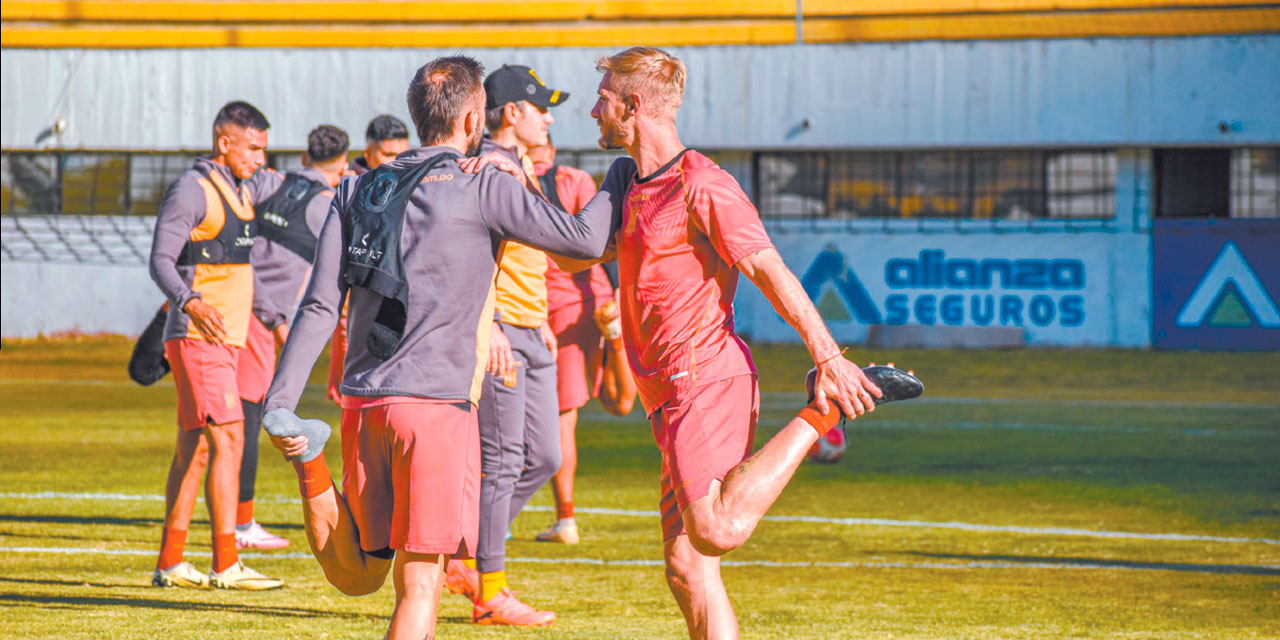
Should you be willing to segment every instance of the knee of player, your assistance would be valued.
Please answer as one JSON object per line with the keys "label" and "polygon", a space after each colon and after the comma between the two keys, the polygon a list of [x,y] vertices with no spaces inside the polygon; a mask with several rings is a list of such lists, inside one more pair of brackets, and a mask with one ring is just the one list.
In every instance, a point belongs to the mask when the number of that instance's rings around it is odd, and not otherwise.
{"label": "knee of player", "polygon": [[361,596],[371,594],[379,590],[385,581],[385,573],[376,576],[361,572],[352,572],[345,570],[325,571],[326,577],[330,583],[342,593],[349,596]]}
{"label": "knee of player", "polygon": [[634,406],[634,397],[630,398],[620,398],[613,403],[611,412],[613,415],[621,417],[630,414]]}
{"label": "knee of player", "polygon": [[542,453],[535,459],[529,462],[529,468],[535,468],[549,478],[555,474],[561,466],[562,462],[562,456],[560,451],[557,449],[552,451],[546,451]]}
{"label": "knee of player", "polygon": [[721,556],[741,546],[749,535],[749,530],[741,526],[731,518],[715,519],[714,521],[702,520],[692,517],[686,512],[686,527],[691,545],[700,553],[707,556]]}

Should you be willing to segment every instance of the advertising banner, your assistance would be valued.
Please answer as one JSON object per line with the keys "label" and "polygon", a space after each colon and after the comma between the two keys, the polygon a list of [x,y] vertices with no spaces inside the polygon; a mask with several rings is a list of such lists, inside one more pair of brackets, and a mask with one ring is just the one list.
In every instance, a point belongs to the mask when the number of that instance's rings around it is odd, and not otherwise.
{"label": "advertising banner", "polygon": [[[772,233],[773,241],[840,343],[865,342],[871,325],[913,325],[947,327],[1009,327],[1025,329],[1028,344],[1075,346],[1149,346],[1149,238],[1144,234],[1101,232],[926,234]],[[762,342],[795,342],[799,339],[756,289],[747,282],[737,297],[738,327],[743,334]]]}
{"label": "advertising banner", "polygon": [[1153,231],[1153,319],[1152,342],[1156,347],[1237,350],[1275,350],[1280,348],[1280,220],[1221,220],[1217,221],[1167,222],[1157,224]]}

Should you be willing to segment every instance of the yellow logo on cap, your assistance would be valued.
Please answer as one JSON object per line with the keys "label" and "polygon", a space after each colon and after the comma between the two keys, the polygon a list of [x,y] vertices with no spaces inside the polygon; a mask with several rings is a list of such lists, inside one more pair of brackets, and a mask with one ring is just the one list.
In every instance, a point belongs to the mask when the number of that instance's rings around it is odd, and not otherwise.
{"label": "yellow logo on cap", "polygon": [[540,85],[545,87],[545,83],[541,80],[534,70],[529,69],[529,73],[538,83]]}
{"label": "yellow logo on cap", "polygon": [[550,98],[549,102],[552,104],[556,104],[559,100],[561,93],[559,90],[554,90]]}

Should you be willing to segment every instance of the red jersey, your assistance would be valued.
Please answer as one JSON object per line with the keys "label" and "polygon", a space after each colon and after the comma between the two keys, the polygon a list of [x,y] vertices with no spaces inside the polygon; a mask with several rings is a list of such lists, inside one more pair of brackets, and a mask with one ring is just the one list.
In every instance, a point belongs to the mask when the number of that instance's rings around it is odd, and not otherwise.
{"label": "red jersey", "polygon": [[[603,269],[597,264],[588,270],[575,274],[564,272],[549,259],[545,277],[549,312],[576,303],[612,297],[613,289]],[[597,188],[589,173],[575,168],[558,165],[555,175],[555,187],[560,202],[568,213],[575,214],[596,194]],[[542,178],[552,165],[548,164],[535,164],[535,174]]]}
{"label": "red jersey", "polygon": [[755,371],[748,347],[735,335],[732,303],[738,280],[737,261],[773,246],[753,205],[733,177],[700,153],[688,149],[652,175],[634,179],[623,206],[622,226],[615,239],[620,278],[622,321],[628,358],[634,374],[640,398],[648,414],[698,386]]}

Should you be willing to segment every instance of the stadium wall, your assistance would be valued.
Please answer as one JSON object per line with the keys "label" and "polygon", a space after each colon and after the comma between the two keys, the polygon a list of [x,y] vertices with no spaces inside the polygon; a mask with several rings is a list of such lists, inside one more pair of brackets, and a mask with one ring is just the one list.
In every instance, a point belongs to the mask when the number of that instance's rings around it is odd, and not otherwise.
{"label": "stadium wall", "polygon": [[[1156,288],[1178,270],[1152,272],[1151,147],[1278,145],[1280,136],[1274,105],[1280,103],[1280,35],[1201,37],[974,41],[675,48],[692,70],[680,124],[689,146],[725,149],[919,149],[1105,147],[1119,150],[1114,216],[1101,220],[791,220],[770,222],[772,235],[793,271],[802,276],[842,342],[868,338],[866,318],[927,327],[1022,327],[1030,345],[1152,346],[1154,298],[1163,317],[1178,313]],[[298,149],[308,129],[320,122],[335,123],[358,135],[370,115],[387,111],[406,118],[402,86],[422,61],[455,50],[324,49],[36,50],[6,48],[0,54],[5,114],[0,126],[0,145],[8,149],[204,149],[213,110],[231,98],[249,99],[273,118],[272,145]],[[3,335],[24,337],[68,330],[136,334],[160,302],[143,266],[7,262],[4,266]],[[490,68],[509,60],[530,64],[555,86],[575,94],[552,129],[561,148],[592,148],[598,132],[587,114],[598,77],[590,62],[610,48],[472,50]],[[756,341],[794,341],[795,337],[747,282],[738,297],[738,326]],[[1230,340],[1169,338],[1162,343],[1179,347],[1230,346]],[[37,147],[36,134],[63,118],[66,128]],[[1269,280],[1262,285],[1274,298],[1280,287]],[[1237,242],[1248,261],[1251,243]],[[1263,248],[1280,236],[1262,235]]]}
{"label": "stadium wall", "polygon": [[[721,149],[982,147],[1092,145],[1126,146],[1275,143],[1280,137],[1274,106],[1280,99],[1280,35],[813,44],[770,46],[674,47],[691,70],[679,124],[690,146]],[[1,97],[5,105],[0,141],[3,148],[206,149],[209,123],[217,107],[233,98],[254,102],[273,120],[272,145],[302,149],[306,133],[318,123],[332,123],[358,133],[373,114],[389,112],[407,119],[403,90],[415,69],[427,60],[457,49],[229,49],[91,50],[6,48],[0,51]],[[555,136],[562,149],[594,148],[598,133],[588,113],[599,77],[592,62],[616,48],[470,49],[490,69],[508,61],[531,65],[553,86],[573,94],[567,106],[556,110]],[[62,117],[66,128],[37,146],[36,136]]]}

